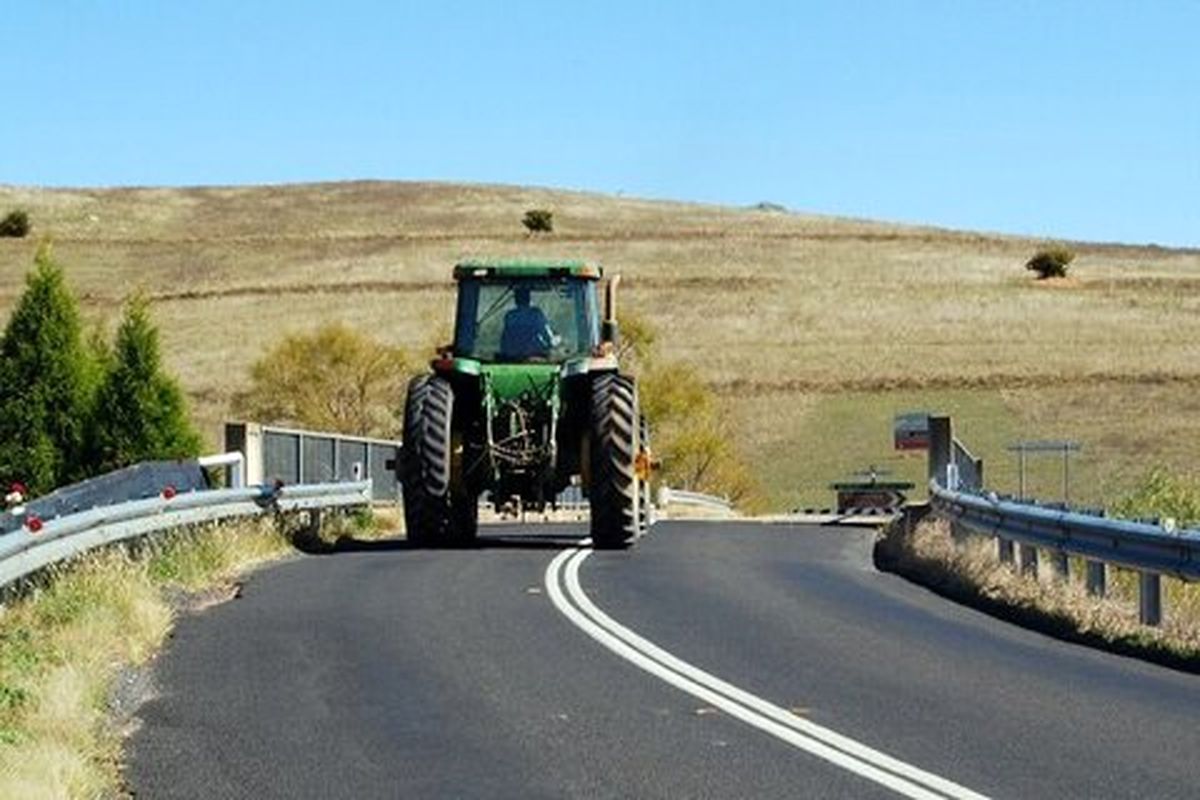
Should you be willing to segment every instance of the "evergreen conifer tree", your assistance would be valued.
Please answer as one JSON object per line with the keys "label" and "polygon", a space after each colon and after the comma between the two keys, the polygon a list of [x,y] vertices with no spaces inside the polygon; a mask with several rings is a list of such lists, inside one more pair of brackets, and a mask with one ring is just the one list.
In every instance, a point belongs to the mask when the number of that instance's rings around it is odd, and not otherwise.
{"label": "evergreen conifer tree", "polygon": [[78,304],[66,285],[62,268],[55,263],[48,243],[41,245],[35,257],[35,266],[26,279],[26,289],[13,311],[0,342],[0,486],[19,481],[34,495],[45,493],[75,477],[82,468],[82,449],[89,402],[87,356],[81,342]]}
{"label": "evergreen conifer tree", "polygon": [[147,300],[139,294],[128,301],[112,353],[109,367],[97,392],[89,448],[99,471],[107,471],[142,461],[190,457],[199,454],[201,442],[188,420],[183,394],[175,381],[162,371],[157,332],[150,319]]}

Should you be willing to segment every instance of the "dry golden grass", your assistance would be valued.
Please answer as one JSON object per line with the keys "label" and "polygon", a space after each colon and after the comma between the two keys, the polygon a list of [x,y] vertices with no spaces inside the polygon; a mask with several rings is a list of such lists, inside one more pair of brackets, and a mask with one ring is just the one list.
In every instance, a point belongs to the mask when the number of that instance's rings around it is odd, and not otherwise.
{"label": "dry golden grass", "polygon": [[173,623],[174,612],[163,594],[164,586],[196,590],[224,582],[257,563],[289,552],[287,541],[270,521],[240,523],[196,535],[178,535],[156,542],[142,558],[133,559],[123,550],[104,550],[63,568],[45,588],[1,608],[0,618],[0,798],[88,798],[118,795],[122,730],[109,719],[108,704],[113,683],[122,668],[146,663],[161,645]]}
{"label": "dry golden grass", "polygon": [[[730,400],[747,440],[776,443],[750,455],[765,475],[783,443],[813,441],[846,451],[869,423],[886,442],[889,412],[848,432],[809,427],[819,421],[803,412],[845,392],[937,400],[969,389],[1003,400],[1013,434],[1030,438],[1072,434],[1086,443],[1128,441],[1103,448],[1119,466],[1110,475],[1101,464],[1080,497],[1097,502],[1101,486],[1122,486],[1129,464],[1162,460],[1174,466],[1180,450],[1169,446],[1161,459],[1142,444],[1185,441],[1196,415],[1168,405],[1148,413],[1140,404],[1149,394],[1176,399],[1200,387],[1200,251],[1079,244],[1069,280],[1037,283],[1022,265],[1041,242],[1026,238],[949,231],[836,218],[498,186],[360,182],[256,188],[70,190],[0,188],[0,207],[28,207],[37,234],[50,234],[91,319],[114,325],[121,295],[141,285],[154,297],[168,366],[180,376],[212,444],[235,391],[244,387],[249,365],[285,334],[339,319],[394,344],[421,350],[448,335],[453,293],[448,268],[464,256],[558,256],[596,258],[627,277],[626,306],[654,322],[664,358],[688,361]],[[33,241],[0,240],[0,313],[12,306],[33,256]],[[519,220],[531,206],[554,210],[556,233],[528,238]],[[802,495],[777,485],[774,504],[784,506]],[[1112,398],[1079,413],[1071,403],[1100,396]],[[841,475],[802,474],[813,485]],[[1004,452],[980,453],[996,461]]]}
{"label": "dry golden grass", "polygon": [[984,599],[1018,610],[1033,610],[1056,620],[1067,620],[1076,633],[1154,650],[1164,650],[1186,659],[1200,658],[1200,586],[1164,577],[1164,621],[1158,628],[1140,625],[1138,616],[1136,574],[1115,569],[1110,572],[1108,597],[1104,598],[1089,597],[1083,582],[1081,561],[1066,582],[1055,578],[1046,559],[1040,563],[1038,577],[1020,575],[1013,566],[1001,563],[997,558],[995,541],[991,538],[971,537],[956,543],[951,536],[949,523],[939,520],[927,520],[917,525],[904,542],[909,555],[913,556],[928,580],[940,581],[930,570],[940,570],[965,582]]}

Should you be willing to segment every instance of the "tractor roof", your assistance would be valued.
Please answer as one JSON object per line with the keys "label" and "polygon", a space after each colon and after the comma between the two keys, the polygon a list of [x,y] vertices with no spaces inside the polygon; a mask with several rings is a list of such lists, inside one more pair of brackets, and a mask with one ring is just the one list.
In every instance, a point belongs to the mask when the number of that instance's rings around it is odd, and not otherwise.
{"label": "tractor roof", "polygon": [[579,260],[532,260],[510,259],[485,259],[461,262],[455,266],[454,276],[457,281],[466,278],[492,278],[497,279],[527,277],[561,277],[570,276],[591,279],[599,279],[602,275],[602,268],[597,264]]}

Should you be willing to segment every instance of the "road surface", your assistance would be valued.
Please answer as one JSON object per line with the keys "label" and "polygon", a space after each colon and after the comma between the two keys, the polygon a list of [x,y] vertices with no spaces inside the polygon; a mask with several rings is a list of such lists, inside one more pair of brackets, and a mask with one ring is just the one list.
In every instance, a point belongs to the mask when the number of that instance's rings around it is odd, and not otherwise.
{"label": "road surface", "polygon": [[407,549],[402,542],[366,544],[354,551],[290,560],[249,577],[240,598],[182,620],[155,670],[158,695],[141,708],[142,727],[129,742],[128,783],[139,798],[640,797],[1193,797],[1200,786],[1200,678],[1050,639],[956,605],[871,566],[871,531],[781,525],[665,522],[631,552],[593,552],[580,545],[584,527],[547,526],[485,528],[480,549],[443,551]]}

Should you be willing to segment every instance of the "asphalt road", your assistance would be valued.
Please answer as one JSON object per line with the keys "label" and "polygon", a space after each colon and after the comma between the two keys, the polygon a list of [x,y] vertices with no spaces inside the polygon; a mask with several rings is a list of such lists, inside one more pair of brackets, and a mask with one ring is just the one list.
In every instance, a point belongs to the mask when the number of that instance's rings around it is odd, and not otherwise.
{"label": "asphalt road", "polygon": [[[156,668],[158,695],[141,708],[142,727],[129,743],[128,783],[139,798],[803,797],[970,796],[971,792],[997,797],[1195,797],[1200,788],[1200,678],[1047,638],[960,607],[870,566],[870,532],[828,528],[663,522],[632,552],[561,553],[585,534],[577,527],[490,528],[482,548],[462,551],[413,551],[396,542],[285,562],[250,577],[240,598],[184,619]],[[683,676],[695,667],[753,696],[739,701]],[[759,705],[785,713],[784,724],[760,721]],[[573,563],[585,601],[572,596],[567,574]],[[602,625],[579,611],[588,601],[607,615]],[[686,665],[662,668],[664,650]]]}

